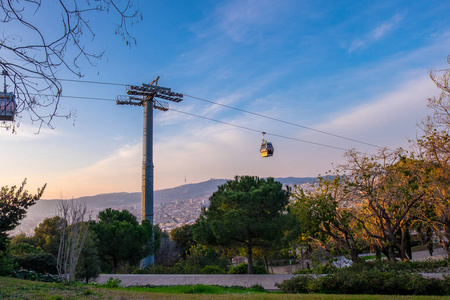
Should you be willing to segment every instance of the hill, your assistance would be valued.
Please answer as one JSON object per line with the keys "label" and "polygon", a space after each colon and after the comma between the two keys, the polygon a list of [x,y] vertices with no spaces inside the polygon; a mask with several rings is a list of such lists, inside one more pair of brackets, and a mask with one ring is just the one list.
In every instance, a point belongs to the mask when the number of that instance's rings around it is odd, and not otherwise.
{"label": "hill", "polygon": [[[184,224],[193,223],[200,213],[202,207],[207,206],[209,197],[216,191],[218,186],[223,184],[228,180],[224,179],[210,179],[210,180],[198,183],[184,185],[168,189],[158,190],[154,192],[154,222],[158,224],[167,231]],[[131,212],[140,220],[141,199],[140,193],[111,193],[82,197],[73,200],[85,201],[93,219],[96,219],[99,212],[107,208],[112,208],[117,210],[121,210],[125,209]],[[27,216],[21,223],[11,234],[16,234],[22,232],[29,234],[33,234],[34,228],[46,218],[55,216],[57,212],[57,204],[62,199],[53,199],[51,200],[40,200],[33,206],[28,209]],[[286,177],[288,178],[274,178],[285,185],[291,186],[296,185],[305,186],[314,182],[315,178],[308,177],[306,178]]]}

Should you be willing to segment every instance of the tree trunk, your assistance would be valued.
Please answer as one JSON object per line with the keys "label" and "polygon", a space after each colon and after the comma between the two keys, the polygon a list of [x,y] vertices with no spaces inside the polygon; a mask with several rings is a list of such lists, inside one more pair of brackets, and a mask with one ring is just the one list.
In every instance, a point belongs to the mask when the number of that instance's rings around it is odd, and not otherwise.
{"label": "tree trunk", "polygon": [[388,256],[387,254],[388,260],[389,260],[395,263],[396,262],[395,255],[394,246],[388,246]]}
{"label": "tree trunk", "polygon": [[252,241],[250,237],[247,248],[248,270],[248,274],[253,274],[253,268],[252,251]]}
{"label": "tree trunk", "polygon": [[269,273],[269,265],[268,260],[266,255],[264,255],[265,268],[267,273],[268,275]]}
{"label": "tree trunk", "polygon": [[376,256],[376,260],[381,261],[381,252],[378,246],[377,248],[376,246],[375,250]]}
{"label": "tree trunk", "polygon": [[359,251],[355,249],[351,249],[350,253],[350,257],[353,263],[359,262],[360,260],[359,255]]}

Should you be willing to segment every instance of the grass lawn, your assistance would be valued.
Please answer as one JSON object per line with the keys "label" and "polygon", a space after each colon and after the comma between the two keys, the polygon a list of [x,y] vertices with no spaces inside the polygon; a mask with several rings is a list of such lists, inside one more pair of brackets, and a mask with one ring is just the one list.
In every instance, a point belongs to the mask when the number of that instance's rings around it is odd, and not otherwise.
{"label": "grass lawn", "polygon": [[262,292],[258,289],[223,288],[199,285],[197,286],[159,287],[149,288],[140,287],[128,288],[106,288],[83,285],[79,285],[67,286],[63,284],[37,282],[3,277],[0,277],[0,299],[46,299],[50,300],[77,299],[309,299],[323,299],[327,300],[336,299],[338,300],[343,299],[409,299],[419,300],[432,299],[450,299],[450,297],[426,296],[359,295],[327,295],[319,294],[309,295],[299,294],[295,295],[287,294]]}

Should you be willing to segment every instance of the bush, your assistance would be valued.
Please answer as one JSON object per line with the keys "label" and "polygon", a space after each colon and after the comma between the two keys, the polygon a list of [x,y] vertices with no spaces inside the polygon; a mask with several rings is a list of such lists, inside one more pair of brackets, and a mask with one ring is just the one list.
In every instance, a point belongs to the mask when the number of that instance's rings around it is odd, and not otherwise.
{"label": "bush", "polygon": [[[248,272],[248,265],[247,263],[243,263],[236,266],[233,266],[228,273],[231,274],[247,274]],[[264,266],[257,265],[253,265],[253,274],[267,274],[267,272]]]}
{"label": "bush", "polygon": [[114,278],[109,278],[107,282],[103,285],[103,287],[110,288],[116,288],[120,287],[121,281],[120,279]]}
{"label": "bush", "polygon": [[370,270],[364,270],[358,273],[347,269],[338,271],[332,274],[324,276],[311,276],[307,275],[297,276],[289,280],[286,280],[277,285],[281,290],[287,293],[316,293],[339,294],[378,294],[423,295],[450,295],[450,280],[447,276],[444,280],[425,278],[418,274],[412,274],[408,272],[388,272],[374,269]]}
{"label": "bush", "polygon": [[0,254],[0,276],[11,276],[14,272],[15,266],[14,259],[10,256],[2,255],[1,251]]}
{"label": "bush", "polygon": [[[380,261],[365,261],[354,263],[345,269],[355,272],[359,272],[373,270],[404,272],[441,272],[445,269],[450,268],[450,260],[449,258],[441,260],[413,261],[400,262]],[[331,274],[339,271],[340,269],[336,268],[333,264],[328,262],[329,263],[315,265],[312,270],[304,269],[297,270],[294,274]]]}
{"label": "bush", "polygon": [[57,274],[56,263],[56,259],[52,254],[48,253],[39,253],[35,254],[29,254],[15,257],[15,262],[19,268],[30,270],[32,270],[38,273],[44,273]]}
{"label": "bush", "polygon": [[220,266],[212,265],[207,265],[202,269],[202,273],[205,274],[226,274],[225,270],[219,267]]}
{"label": "bush", "polygon": [[21,269],[17,271],[16,271],[11,275],[16,278],[35,281],[48,282],[61,282],[61,280],[58,276],[46,273],[44,274],[39,273],[31,270]]}

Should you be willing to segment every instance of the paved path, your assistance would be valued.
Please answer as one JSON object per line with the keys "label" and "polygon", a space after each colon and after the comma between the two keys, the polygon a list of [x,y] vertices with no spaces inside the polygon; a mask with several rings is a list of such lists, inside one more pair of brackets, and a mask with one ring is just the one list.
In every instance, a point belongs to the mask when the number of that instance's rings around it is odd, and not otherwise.
{"label": "paved path", "polygon": [[256,275],[258,274],[246,275],[217,274],[210,275],[178,274],[101,274],[97,280],[98,283],[103,283],[107,282],[109,278],[116,278],[121,280],[121,286],[135,286],[150,285],[154,286],[173,285],[192,285],[199,284],[225,286],[235,286],[250,287],[254,285],[260,285],[267,290],[278,290],[274,283],[280,283],[285,280],[293,277],[295,275],[289,274],[283,274],[279,275],[273,274]]}

